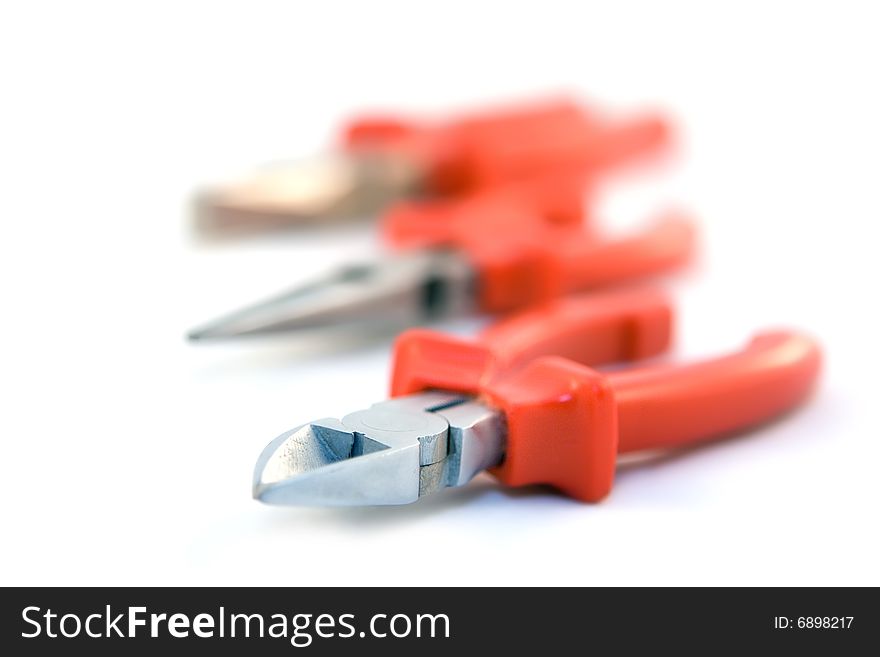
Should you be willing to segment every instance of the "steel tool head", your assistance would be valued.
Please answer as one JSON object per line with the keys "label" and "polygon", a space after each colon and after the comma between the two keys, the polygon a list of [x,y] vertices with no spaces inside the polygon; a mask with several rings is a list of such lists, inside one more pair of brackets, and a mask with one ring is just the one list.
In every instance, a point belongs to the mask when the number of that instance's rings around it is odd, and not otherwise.
{"label": "steel tool head", "polygon": [[464,312],[469,309],[473,301],[473,270],[458,254],[440,250],[419,250],[386,257],[381,260],[340,268],[319,279],[221,318],[189,332],[190,340],[203,340],[272,334],[313,329],[326,329],[342,327],[350,331],[374,330],[380,328],[398,328],[424,322],[433,318]]}
{"label": "steel tool head", "polygon": [[390,153],[364,151],[356,153],[339,153],[309,160],[274,163],[238,180],[204,190],[196,197],[196,208],[199,227],[207,231],[251,231],[258,228],[285,227],[301,223],[371,216],[393,201],[416,193],[422,176],[419,168],[407,159]]}
{"label": "steel tool head", "polygon": [[[441,488],[464,483],[480,470],[500,460],[502,438],[497,413],[466,397],[451,393],[431,392],[399,398],[347,415],[341,420],[329,418],[309,423],[281,435],[266,447],[257,462],[253,482],[253,497],[267,503],[286,505],[326,505],[330,506],[407,504]],[[452,425],[445,415],[446,411],[454,411]],[[480,424],[479,432],[474,431],[475,424]]]}

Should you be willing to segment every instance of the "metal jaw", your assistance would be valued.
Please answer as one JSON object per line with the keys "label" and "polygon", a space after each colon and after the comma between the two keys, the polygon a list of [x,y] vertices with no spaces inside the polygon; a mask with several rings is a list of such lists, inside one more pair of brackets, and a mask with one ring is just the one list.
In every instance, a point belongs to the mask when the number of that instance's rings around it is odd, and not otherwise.
{"label": "metal jaw", "polygon": [[282,227],[309,222],[369,217],[396,200],[417,194],[423,177],[420,168],[414,163],[394,153],[364,151],[357,153],[340,153],[303,161],[278,163],[265,167],[248,177],[203,191],[195,200],[199,227],[209,231],[222,230],[248,231],[257,228]]}
{"label": "metal jaw", "polygon": [[191,331],[188,337],[193,340],[211,340],[248,336],[257,336],[309,330],[340,330],[357,334],[379,330],[387,331],[422,323],[428,320],[465,313],[474,307],[475,274],[470,264],[457,252],[437,249],[426,249],[393,254],[376,261],[345,267],[275,297],[243,309]]}
{"label": "metal jaw", "polygon": [[326,505],[330,506],[407,504],[445,487],[464,485],[479,472],[500,462],[504,454],[505,430],[503,414],[468,396],[443,392],[426,392],[378,403],[367,409],[349,414],[341,420],[331,418],[315,421],[282,434],[266,447],[255,465],[253,496],[266,503],[284,505]]}

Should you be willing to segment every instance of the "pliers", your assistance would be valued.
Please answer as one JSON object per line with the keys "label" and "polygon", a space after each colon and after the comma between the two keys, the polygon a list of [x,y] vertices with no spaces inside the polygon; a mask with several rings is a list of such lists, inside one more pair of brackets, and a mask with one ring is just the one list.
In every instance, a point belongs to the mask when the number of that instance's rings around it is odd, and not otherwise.
{"label": "pliers", "polygon": [[393,117],[365,116],[350,123],[342,132],[338,152],[320,160],[270,166],[243,180],[203,191],[197,199],[201,227],[211,229],[251,229],[291,225],[308,221],[371,216],[401,198],[453,198],[498,186],[514,185],[535,177],[580,175],[591,178],[610,168],[643,156],[661,152],[669,143],[670,128],[660,115],[648,114],[626,120],[611,119],[568,100],[560,99],[487,111],[444,122],[421,122]]}
{"label": "pliers", "polygon": [[190,339],[208,339],[276,333],[306,329],[331,329],[364,332],[403,328],[466,312],[506,313],[577,291],[587,290],[671,271],[689,262],[695,247],[694,223],[680,212],[662,215],[641,232],[620,238],[606,238],[581,216],[583,185],[578,177],[547,176],[508,186],[500,186],[454,200],[398,203],[382,217],[380,232],[394,253],[373,262],[344,267],[311,282],[190,331]]}
{"label": "pliers", "polygon": [[407,331],[396,340],[390,400],[342,417],[318,420],[288,431],[269,443],[256,463],[253,496],[265,503],[287,505],[384,505],[409,503],[443,488],[462,485],[485,469],[507,485],[546,484],[579,501],[598,502],[610,492],[618,453],[682,447],[723,437],[777,417],[806,399],[818,376],[821,358],[819,346],[809,337],[793,330],[758,333],[741,352],[688,365],[656,364],[601,373],[589,367],[645,359],[662,353],[670,344],[672,312],[666,297],[658,291],[642,289],[569,298],[513,316],[489,327],[476,341],[417,328]]}

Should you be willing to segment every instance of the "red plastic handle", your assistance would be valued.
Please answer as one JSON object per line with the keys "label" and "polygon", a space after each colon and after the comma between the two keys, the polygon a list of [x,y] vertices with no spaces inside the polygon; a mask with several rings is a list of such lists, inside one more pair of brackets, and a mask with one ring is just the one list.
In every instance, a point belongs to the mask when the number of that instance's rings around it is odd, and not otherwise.
{"label": "red plastic handle", "polygon": [[614,391],[619,415],[619,451],[624,452],[680,445],[723,435],[770,419],[790,409],[806,396],[817,377],[821,359],[819,347],[813,340],[801,334],[786,332],[771,332],[757,335],[743,351],[721,358],[684,366],[660,366],[608,374],[607,379]]}
{"label": "red plastic handle", "polygon": [[511,377],[498,379],[480,391],[491,403],[504,410],[508,425],[507,458],[493,473],[510,486],[540,483],[553,485],[569,495],[585,501],[599,501],[611,491],[617,451],[675,447],[687,443],[717,439],[768,420],[790,410],[807,396],[818,376],[821,358],[818,344],[801,334],[780,332],[760,335],[741,353],[693,365],[660,367],[604,375],[562,358],[540,358]]}
{"label": "red plastic handle", "polygon": [[344,134],[345,145],[350,149],[386,149],[400,152],[427,168],[428,192],[440,194],[456,194],[530,178],[552,171],[588,171],[593,173],[643,155],[658,152],[668,144],[670,129],[662,117],[652,115],[619,122],[601,119],[571,101],[561,100],[507,108],[466,117],[443,124],[422,124],[386,117],[366,117],[351,124]]}
{"label": "red plastic handle", "polygon": [[656,289],[639,288],[583,297],[569,297],[517,314],[488,327],[479,336],[479,341],[491,349],[507,374],[537,358],[550,355],[561,356],[583,364],[595,366],[641,360],[663,353],[670,346],[673,323],[673,314],[668,295]]}
{"label": "red plastic handle", "polygon": [[478,272],[478,297],[481,310],[492,313],[507,312],[539,303],[571,293],[663,274],[685,266],[692,259],[695,249],[695,226],[689,219],[680,215],[665,215],[638,234],[619,238],[597,237],[594,233],[570,228],[555,228],[545,225],[529,224],[523,214],[515,230],[497,230],[492,236],[485,234],[478,237],[478,232],[488,230],[488,225],[472,226],[458,244],[467,255]]}
{"label": "red plastic handle", "polygon": [[476,340],[464,339],[425,329],[412,329],[401,334],[396,341],[391,390],[392,397],[431,388],[472,392],[477,392],[496,376],[508,375],[540,356],[551,354],[564,356],[584,364],[598,365],[642,359],[662,353],[670,344],[672,313],[666,294],[650,289],[637,289],[560,300],[499,322],[485,330]]}
{"label": "red plastic handle", "polygon": [[565,294],[665,273],[686,265],[695,252],[696,230],[693,222],[681,214],[664,215],[641,232],[620,238],[599,238],[589,227],[573,224],[553,225],[534,208],[538,203],[533,196],[531,205],[513,194],[485,193],[458,202],[401,204],[385,215],[382,225],[383,236],[396,248],[450,247],[459,249],[467,256],[478,273],[478,302],[481,310],[492,313],[505,312],[551,300]]}
{"label": "red plastic handle", "polygon": [[696,250],[696,225],[683,214],[671,213],[659,218],[642,231],[632,235],[616,239],[566,239],[563,235],[555,242],[554,248],[562,274],[563,284],[566,292],[593,288],[655,275],[682,267],[690,261]]}
{"label": "red plastic handle", "polygon": [[495,229],[518,229],[523,221],[529,226],[542,224],[587,229],[587,209],[592,191],[589,183],[582,174],[573,173],[566,175],[544,175],[515,183],[485,188],[464,196],[452,198],[398,202],[389,207],[380,217],[380,228],[383,238],[395,248],[404,248],[444,246],[465,242],[475,242]]}

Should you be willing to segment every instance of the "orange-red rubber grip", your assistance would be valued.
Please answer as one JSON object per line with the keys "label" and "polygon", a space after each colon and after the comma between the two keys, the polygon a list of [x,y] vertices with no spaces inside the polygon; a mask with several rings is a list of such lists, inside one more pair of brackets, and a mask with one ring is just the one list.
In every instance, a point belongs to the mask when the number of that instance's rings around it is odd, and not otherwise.
{"label": "orange-red rubber grip", "polygon": [[451,247],[463,252],[478,273],[478,303],[481,310],[490,313],[507,312],[551,300],[562,295],[666,273],[687,264],[695,252],[696,230],[693,221],[681,214],[665,214],[639,233],[621,238],[606,238],[580,226],[552,225],[521,200],[508,195],[482,195],[469,200],[430,207],[421,204],[399,205],[384,216],[382,226],[384,237],[398,248]]}
{"label": "orange-red rubber grip", "polygon": [[426,329],[413,329],[403,332],[396,340],[391,392],[395,396],[432,388],[476,393],[499,376],[507,376],[537,358],[548,355],[559,355],[593,366],[644,359],[661,353],[668,348],[671,339],[672,313],[669,300],[662,292],[652,289],[638,289],[564,299],[517,314],[490,326],[476,340],[457,337]]}
{"label": "orange-red rubber grip", "polygon": [[569,239],[561,238],[553,245],[562,272],[561,276],[566,292],[589,289],[664,273],[680,267],[690,261],[696,249],[696,227],[685,215],[669,213],[660,217],[640,232],[616,239]]}
{"label": "orange-red rubber grip", "polygon": [[437,124],[411,122],[392,117],[364,117],[349,124],[343,135],[344,146],[349,149],[380,149],[398,152],[419,165],[427,172],[426,183],[429,194],[452,195],[526,179],[552,172],[575,171],[595,173],[641,156],[659,152],[668,145],[671,130],[661,116],[649,115],[626,121],[609,121],[570,101],[560,100],[505,108]]}
{"label": "orange-red rubber grip", "polygon": [[608,374],[607,379],[614,391],[619,415],[619,452],[627,452],[681,445],[727,434],[773,418],[794,406],[808,394],[818,374],[821,359],[819,347],[810,337],[794,332],[777,331],[758,334],[742,351],[715,359],[687,365],[650,367]]}
{"label": "orange-red rubber grip", "polygon": [[593,190],[589,180],[580,173],[538,175],[515,183],[485,188],[457,197],[400,201],[387,208],[380,217],[382,235],[391,245],[401,248],[444,246],[462,239],[470,231],[475,230],[482,236],[486,231],[479,229],[480,223],[499,229],[507,223],[507,229],[518,228],[513,222],[526,213],[533,216],[526,222],[585,229],[589,218],[587,211]]}
{"label": "orange-red rubber grip", "polygon": [[817,379],[821,358],[818,344],[802,334],[790,332],[762,333],[739,353],[700,363],[679,366],[667,365],[602,374],[586,366],[659,354],[669,341],[670,311],[664,299],[657,292],[636,291],[572,299],[510,319],[486,331],[476,342],[422,330],[407,331],[396,342],[392,395],[401,395],[433,388],[470,392],[505,412],[508,434],[505,460],[492,472],[507,485],[548,484],[584,502],[602,500],[612,487],[617,452],[671,447],[720,438],[776,417],[794,407],[807,396]]}

